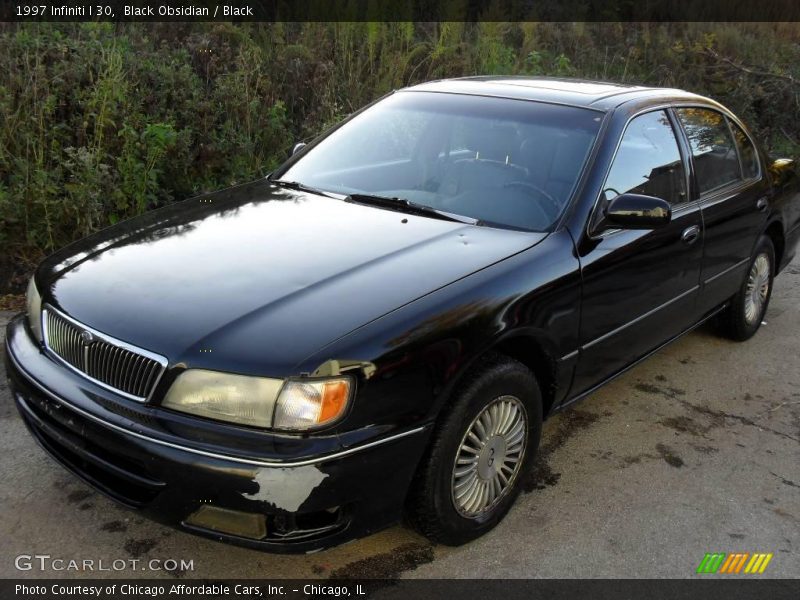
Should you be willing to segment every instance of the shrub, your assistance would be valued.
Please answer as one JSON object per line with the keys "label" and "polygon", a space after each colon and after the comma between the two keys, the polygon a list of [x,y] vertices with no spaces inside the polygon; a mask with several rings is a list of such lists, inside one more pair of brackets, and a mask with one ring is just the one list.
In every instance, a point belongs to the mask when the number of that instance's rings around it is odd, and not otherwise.
{"label": "shrub", "polygon": [[[0,242],[0,273],[9,273],[8,261],[29,264],[40,255],[107,225],[172,201],[264,175],[284,160],[296,140],[310,138],[354,110],[390,90],[433,78],[489,73],[570,76],[684,88],[715,97],[743,117],[774,152],[797,157],[800,152],[800,27],[790,23],[719,24],[637,23],[340,23],[253,24],[187,23],[152,24],[68,23],[0,24]],[[0,294],[11,286],[0,280]]]}

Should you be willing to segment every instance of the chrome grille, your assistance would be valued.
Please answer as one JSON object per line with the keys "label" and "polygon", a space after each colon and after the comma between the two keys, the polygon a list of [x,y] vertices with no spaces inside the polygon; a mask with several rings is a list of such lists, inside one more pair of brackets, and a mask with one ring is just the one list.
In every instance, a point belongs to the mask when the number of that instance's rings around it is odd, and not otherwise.
{"label": "chrome grille", "polygon": [[49,306],[43,310],[46,346],[60,359],[90,379],[123,395],[143,402],[149,397],[165,368],[167,363],[165,358],[134,347],[89,328],[59,313]]}

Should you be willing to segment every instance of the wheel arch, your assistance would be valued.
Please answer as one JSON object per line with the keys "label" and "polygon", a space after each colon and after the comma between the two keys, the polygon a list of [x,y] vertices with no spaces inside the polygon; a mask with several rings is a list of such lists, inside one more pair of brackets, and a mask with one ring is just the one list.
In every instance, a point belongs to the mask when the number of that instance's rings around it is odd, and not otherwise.
{"label": "wheel arch", "polygon": [[542,331],[527,329],[518,329],[498,337],[473,355],[450,381],[441,395],[443,399],[439,406],[437,419],[441,417],[452,400],[452,395],[467,375],[487,357],[493,355],[501,355],[520,362],[532,372],[538,383],[542,397],[542,412],[544,419],[548,416],[559,400],[558,393],[561,375],[557,358],[558,354],[555,343]]}
{"label": "wheel arch", "polygon": [[505,336],[497,341],[489,350],[509,357],[523,364],[533,373],[539,385],[542,398],[542,408],[544,417],[550,414],[556,400],[558,388],[558,363],[555,357],[556,355],[552,342],[541,334],[522,331]]}
{"label": "wheel arch", "polygon": [[784,229],[782,223],[777,219],[775,219],[765,228],[764,235],[769,238],[773,245],[775,253],[775,265],[776,275],[779,269],[780,270],[784,255],[785,249],[785,244]]}

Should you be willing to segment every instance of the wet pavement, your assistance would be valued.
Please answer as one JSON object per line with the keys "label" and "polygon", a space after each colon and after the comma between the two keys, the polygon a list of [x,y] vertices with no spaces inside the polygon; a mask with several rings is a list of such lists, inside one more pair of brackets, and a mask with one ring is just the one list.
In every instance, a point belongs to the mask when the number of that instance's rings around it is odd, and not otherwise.
{"label": "wet pavement", "polygon": [[[478,577],[691,577],[706,552],[770,552],[775,554],[763,577],[800,577],[800,261],[796,260],[776,281],[766,326],[750,341],[740,344],[716,337],[709,326],[689,334],[567,411],[546,422],[538,464],[524,479],[524,493],[503,523],[486,537],[459,548],[436,546],[402,525],[328,551],[307,555],[273,555],[221,544],[154,524],[91,490],[45,455],[28,434],[13,407],[4,376],[0,376],[0,498],[0,577],[201,577],[205,578]],[[194,569],[167,571],[131,570],[99,572],[16,570],[16,555],[48,554],[62,559],[125,560],[192,560]],[[0,324],[4,325],[12,313],[0,313]]]}

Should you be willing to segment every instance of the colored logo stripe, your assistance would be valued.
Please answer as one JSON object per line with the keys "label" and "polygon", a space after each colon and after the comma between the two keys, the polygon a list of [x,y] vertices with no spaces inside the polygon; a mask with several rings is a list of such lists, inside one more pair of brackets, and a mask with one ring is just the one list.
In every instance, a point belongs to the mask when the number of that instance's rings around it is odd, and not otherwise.
{"label": "colored logo stripe", "polygon": [[706,553],[703,559],[697,569],[696,573],[716,573],[726,556],[726,553]]}
{"label": "colored logo stripe", "polygon": [[745,574],[760,574],[764,572],[767,566],[773,557],[773,553],[755,553],[751,555],[750,553],[706,553],[696,571],[699,574],[738,574],[742,572],[743,566]]}
{"label": "colored logo stripe", "polygon": [[754,554],[744,571],[746,573],[763,573],[774,555],[770,553],[768,554]]}
{"label": "colored logo stripe", "polygon": [[750,556],[749,553],[730,553],[718,573],[739,573],[748,557]]}

